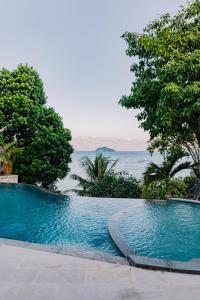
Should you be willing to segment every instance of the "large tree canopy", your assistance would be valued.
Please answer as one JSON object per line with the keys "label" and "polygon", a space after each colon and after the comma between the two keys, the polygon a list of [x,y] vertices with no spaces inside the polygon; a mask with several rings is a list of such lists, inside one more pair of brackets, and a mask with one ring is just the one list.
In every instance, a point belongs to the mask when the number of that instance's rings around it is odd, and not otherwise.
{"label": "large tree canopy", "polygon": [[52,109],[46,106],[46,96],[44,90],[42,81],[36,71],[31,67],[27,65],[20,65],[13,71],[9,71],[3,68],[0,72],[0,127],[6,127],[2,134],[4,142],[9,142],[16,138],[19,147],[23,149],[17,156],[14,165],[14,171],[19,174],[20,181],[28,183],[40,184],[44,187],[48,188],[52,187],[56,180],[65,177],[69,170],[70,155],[73,149],[69,143],[71,139],[71,134],[69,130],[64,128],[61,117]]}
{"label": "large tree canopy", "polygon": [[141,109],[137,117],[142,128],[150,133],[150,140],[157,146],[162,143],[166,143],[174,141],[177,143],[190,143],[200,145],[200,1],[196,0],[189,4],[186,8],[182,8],[175,16],[165,15],[148,26],[144,30],[141,34],[126,32],[123,36],[128,45],[127,53],[130,57],[134,57],[135,61],[131,68],[134,73],[135,77],[129,96],[123,96],[120,101],[121,105],[127,108]]}

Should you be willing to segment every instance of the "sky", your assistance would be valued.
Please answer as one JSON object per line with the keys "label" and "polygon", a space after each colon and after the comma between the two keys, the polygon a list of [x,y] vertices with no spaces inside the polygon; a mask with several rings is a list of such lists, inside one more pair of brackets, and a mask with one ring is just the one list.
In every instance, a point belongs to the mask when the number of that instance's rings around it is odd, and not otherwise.
{"label": "sky", "polygon": [[131,84],[134,78],[130,70],[133,60],[125,55],[126,44],[120,36],[126,31],[141,32],[144,27],[156,18],[166,12],[175,13],[180,5],[186,4],[186,0],[80,0],[0,0],[0,34],[1,38],[0,49],[0,67],[11,69],[15,68],[19,63],[28,63],[38,71],[44,83],[45,90],[48,97],[48,105],[53,107],[62,116],[65,127],[70,129],[72,134],[72,144],[76,150],[92,150],[100,146],[106,146],[121,150],[143,150],[147,148],[148,134],[141,129],[136,118],[137,111],[124,109],[118,103],[121,96],[130,92]]}

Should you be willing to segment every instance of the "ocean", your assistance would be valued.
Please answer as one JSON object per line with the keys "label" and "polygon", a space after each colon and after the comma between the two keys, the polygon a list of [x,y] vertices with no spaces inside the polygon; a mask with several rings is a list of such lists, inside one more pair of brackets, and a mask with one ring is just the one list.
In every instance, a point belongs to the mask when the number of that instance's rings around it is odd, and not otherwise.
{"label": "ocean", "polygon": [[[132,175],[138,179],[142,179],[143,173],[150,161],[160,164],[164,158],[157,152],[151,156],[148,151],[116,151],[114,152],[104,152],[103,154],[108,157],[112,160],[118,159],[118,162],[115,168],[116,171],[125,171]],[[71,155],[72,161],[70,168],[71,170],[69,175],[62,180],[58,182],[57,187],[62,191],[72,189],[76,187],[77,183],[75,180],[70,179],[70,174],[76,174],[82,177],[86,178],[86,175],[84,171],[80,166],[80,162],[83,157],[88,157],[94,159],[97,153],[96,151],[76,151]],[[179,176],[184,176],[189,175],[190,172],[187,170],[178,173]]]}

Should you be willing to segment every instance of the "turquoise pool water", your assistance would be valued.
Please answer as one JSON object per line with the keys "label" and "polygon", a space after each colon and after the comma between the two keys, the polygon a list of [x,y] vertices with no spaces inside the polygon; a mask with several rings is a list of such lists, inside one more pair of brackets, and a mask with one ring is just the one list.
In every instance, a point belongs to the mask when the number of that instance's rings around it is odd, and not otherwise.
{"label": "turquoise pool water", "polygon": [[0,187],[0,237],[44,244],[60,245],[73,246],[90,250],[102,251],[116,255],[121,255],[109,236],[108,229],[108,220],[111,215],[125,207],[132,205],[134,200],[120,200],[85,198],[65,198],[45,193],[34,187],[26,185],[4,185],[3,183]]}
{"label": "turquoise pool water", "polygon": [[108,199],[80,197],[67,198],[46,193],[34,187],[27,185],[18,185],[0,184],[0,238],[7,238],[36,243],[67,246],[90,250],[101,251],[116,255],[121,255],[119,251],[113,242],[108,232],[108,221],[112,215],[124,209],[125,213],[118,220],[119,231],[126,242],[130,247],[136,251],[138,255],[159,258],[183,261],[200,258],[200,205],[196,204],[172,201],[148,201],[137,199]]}
{"label": "turquoise pool water", "polygon": [[139,203],[137,202],[135,206],[127,210],[119,220],[119,230],[123,238],[130,248],[135,250],[137,255],[165,259],[181,261],[188,261],[194,259],[200,258],[200,204],[195,204],[176,201],[142,201]]}

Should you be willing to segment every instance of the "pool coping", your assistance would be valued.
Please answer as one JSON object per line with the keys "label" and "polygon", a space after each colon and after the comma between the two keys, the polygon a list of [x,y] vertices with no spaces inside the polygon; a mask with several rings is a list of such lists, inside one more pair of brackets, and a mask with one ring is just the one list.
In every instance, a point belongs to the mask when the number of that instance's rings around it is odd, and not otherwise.
{"label": "pool coping", "polygon": [[[129,247],[125,241],[120,233],[119,227],[119,223],[118,221],[121,216],[134,206],[133,205],[118,212],[112,215],[108,222],[108,227],[109,233],[113,241],[122,253],[126,258],[131,266],[137,267],[154,270],[177,272],[181,273],[196,274],[200,274],[200,259],[194,259],[185,262],[181,261],[169,260],[153,258],[148,257],[144,256],[139,256],[134,250]],[[191,203],[200,204],[200,201],[187,199],[173,198],[169,198],[165,201],[177,201]],[[140,200],[145,200],[144,198]],[[150,201],[152,200],[147,200]]]}
{"label": "pool coping", "polygon": [[41,244],[28,242],[24,241],[9,239],[4,238],[0,238],[0,247],[3,246],[12,246],[16,247],[29,249],[39,251],[49,252],[51,253],[64,255],[82,258],[104,262],[118,264],[124,265],[128,265],[129,264],[126,258],[118,256],[113,255],[105,252],[88,250],[81,248],[71,247],[63,245],[55,245]]}
{"label": "pool coping", "polygon": [[50,195],[64,198],[65,197],[69,197],[66,194],[58,193],[51,191],[48,190],[44,188],[37,185],[25,183],[21,183],[17,182],[19,183],[8,182],[10,183],[6,182],[0,182],[0,186],[3,185],[10,185],[23,186],[27,187],[30,186],[36,190],[37,190],[44,193],[50,194]]}

